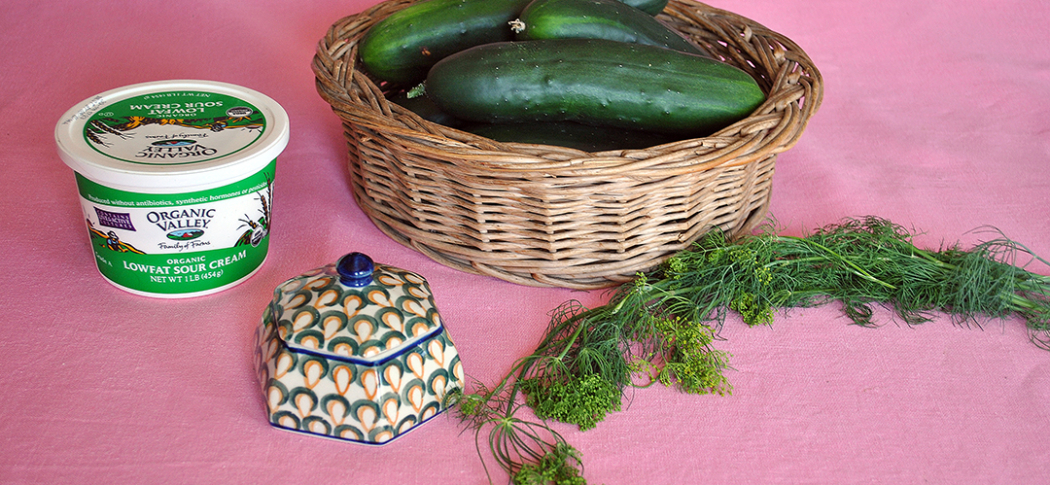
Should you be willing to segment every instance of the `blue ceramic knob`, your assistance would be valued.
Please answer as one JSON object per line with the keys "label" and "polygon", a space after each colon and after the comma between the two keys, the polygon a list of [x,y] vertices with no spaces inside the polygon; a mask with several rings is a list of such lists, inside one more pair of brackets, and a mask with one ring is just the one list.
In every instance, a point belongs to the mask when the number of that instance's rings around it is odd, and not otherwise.
{"label": "blue ceramic knob", "polygon": [[362,287],[367,286],[372,283],[372,277],[374,270],[374,264],[371,258],[363,253],[354,252],[344,256],[338,260],[336,267],[341,283],[347,286],[354,287]]}

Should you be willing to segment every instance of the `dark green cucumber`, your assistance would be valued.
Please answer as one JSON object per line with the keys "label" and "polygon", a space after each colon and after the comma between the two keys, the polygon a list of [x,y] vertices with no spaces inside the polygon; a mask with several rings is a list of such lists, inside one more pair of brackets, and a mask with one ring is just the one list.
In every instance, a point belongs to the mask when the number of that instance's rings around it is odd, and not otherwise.
{"label": "dark green cucumber", "polygon": [[571,38],[595,38],[658,46],[701,55],[708,55],[705,51],[651,15],[617,0],[534,0],[522,12],[515,24],[516,40],[529,40]]}
{"label": "dark green cucumber", "polygon": [[590,152],[624,149],[638,149],[651,147],[675,141],[676,137],[663,134],[609,127],[588,125],[572,122],[525,122],[521,123],[484,123],[468,124],[460,129],[501,142],[509,142],[550,145],[572,148]]}
{"label": "dark green cucumber", "polygon": [[654,46],[631,44],[601,39],[556,39],[486,44],[454,54],[437,63],[429,72],[426,83],[426,92],[443,110],[458,118],[480,122],[567,121],[702,137],[749,115],[765,100],[765,94],[754,79],[744,71],[713,59]]}
{"label": "dark green cucumber", "polygon": [[649,14],[654,16],[660,13],[665,9],[669,2],[668,0],[623,0],[623,3],[630,5]]}
{"label": "dark green cucumber", "polygon": [[388,97],[389,101],[409,110],[426,120],[451,127],[457,127],[461,125],[462,121],[450,115],[439,108],[429,97],[424,95],[412,96],[410,97],[407,91],[402,91]]}
{"label": "dark green cucumber", "polygon": [[[532,0],[424,0],[393,13],[370,27],[359,43],[359,56],[364,69],[381,81],[402,85],[413,85],[424,79],[429,68],[443,57],[474,46],[488,43],[515,40],[510,24]],[[669,0],[622,0],[627,4],[655,15],[664,9]]]}
{"label": "dark green cucumber", "polygon": [[448,55],[470,47],[492,42],[513,40],[513,34],[508,25],[531,0],[425,0],[393,13],[370,27],[359,43],[359,56],[365,70],[380,80],[398,84],[412,85],[424,79],[428,70],[434,63]]}

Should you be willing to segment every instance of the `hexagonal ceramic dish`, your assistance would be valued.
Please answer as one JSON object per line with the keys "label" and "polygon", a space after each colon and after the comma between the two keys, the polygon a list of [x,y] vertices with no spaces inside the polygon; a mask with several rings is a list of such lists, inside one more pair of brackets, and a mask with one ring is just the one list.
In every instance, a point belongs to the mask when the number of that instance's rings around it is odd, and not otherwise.
{"label": "hexagonal ceramic dish", "polygon": [[256,335],[256,358],[270,423],[279,428],[367,444],[383,444],[411,430],[447,409],[449,394],[463,386],[463,370],[457,351],[439,316],[427,281],[415,273],[376,263],[361,253],[350,253],[338,261],[286,281],[277,288]]}

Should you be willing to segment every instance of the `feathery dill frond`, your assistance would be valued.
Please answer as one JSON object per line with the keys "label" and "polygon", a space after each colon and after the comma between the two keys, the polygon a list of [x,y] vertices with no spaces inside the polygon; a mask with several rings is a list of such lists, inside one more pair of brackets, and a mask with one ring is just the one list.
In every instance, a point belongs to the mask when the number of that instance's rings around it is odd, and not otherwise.
{"label": "feathery dill frond", "polygon": [[[938,313],[948,314],[958,324],[980,326],[987,318],[1024,317],[1033,343],[1050,351],[1050,278],[1025,269],[1034,262],[1049,263],[1003,235],[966,251],[954,246],[935,251],[917,248],[910,232],[880,217],[865,217],[828,225],[804,237],[780,235],[771,223],[758,233],[730,241],[721,231],[711,231],[687,249],[670,257],[657,269],[619,287],[606,304],[589,309],[572,300],[553,310],[546,335],[533,353],[523,358],[495,388],[459,398],[462,419],[478,430],[491,424],[488,442],[500,465],[518,483],[586,483],[579,474],[579,454],[545,423],[547,419],[575,424],[582,430],[592,428],[610,412],[620,411],[623,392],[640,376],[694,394],[728,394],[732,389],[723,372],[729,368],[728,355],[712,346],[729,313],[736,312],[747,325],[771,325],[777,309],[820,305],[840,301],[843,311],[856,325],[875,326],[876,305],[890,308],[909,326],[928,322]],[[531,407],[544,423],[523,422],[514,415],[522,405]],[[1029,256],[1026,264],[1018,264],[1018,257]],[[525,394],[524,404],[517,399],[519,393]]]}

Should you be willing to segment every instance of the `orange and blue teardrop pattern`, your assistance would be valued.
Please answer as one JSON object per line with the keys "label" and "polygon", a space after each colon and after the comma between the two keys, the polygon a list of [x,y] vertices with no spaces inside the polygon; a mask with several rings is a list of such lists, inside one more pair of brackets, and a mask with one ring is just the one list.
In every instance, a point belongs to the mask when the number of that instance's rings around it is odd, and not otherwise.
{"label": "orange and blue teardrop pattern", "polygon": [[363,288],[345,288],[339,282],[334,263],[283,283],[277,288],[268,310],[276,321],[278,335],[285,340],[312,350],[326,349],[334,340],[349,338],[356,340],[357,344],[369,343],[358,356],[366,357],[397,348],[405,341],[422,336],[442,326],[428,283],[417,274],[380,264],[375,265],[373,283]]}
{"label": "orange and blue teardrop pattern", "polygon": [[[445,330],[411,343],[409,348],[400,349],[401,345],[442,326],[425,280],[415,274],[384,267],[376,279],[382,289],[361,294],[352,290],[340,291],[333,269],[314,270],[312,280],[291,280],[275,291],[275,301],[265,309],[261,324],[256,333],[254,358],[269,421],[276,427],[349,441],[373,444],[385,443],[409,431],[445,410],[447,395],[463,386],[464,374],[456,347]],[[374,355],[392,348],[399,348],[400,354],[380,364],[364,364],[338,358]],[[290,338],[296,347],[287,344]]]}

